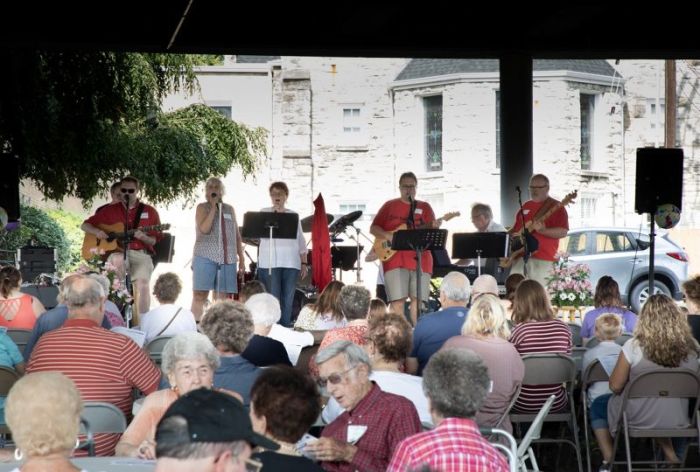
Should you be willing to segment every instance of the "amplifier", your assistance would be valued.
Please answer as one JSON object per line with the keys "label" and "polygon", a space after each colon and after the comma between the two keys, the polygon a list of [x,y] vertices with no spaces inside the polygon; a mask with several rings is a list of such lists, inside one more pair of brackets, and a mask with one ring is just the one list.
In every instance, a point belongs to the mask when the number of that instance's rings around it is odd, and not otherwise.
{"label": "amplifier", "polygon": [[32,246],[25,246],[17,250],[17,259],[20,272],[24,281],[28,282],[32,282],[43,273],[54,274],[56,270],[57,252],[55,248]]}

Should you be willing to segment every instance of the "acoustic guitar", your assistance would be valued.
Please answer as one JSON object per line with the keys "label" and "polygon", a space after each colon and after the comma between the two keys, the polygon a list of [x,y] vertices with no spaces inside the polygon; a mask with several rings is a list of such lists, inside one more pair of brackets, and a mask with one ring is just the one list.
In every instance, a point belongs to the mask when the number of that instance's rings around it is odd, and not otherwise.
{"label": "acoustic guitar", "polygon": [[[535,221],[540,222],[544,221],[560,208],[567,206],[577,198],[577,190],[576,190],[566,195],[562,201],[555,204],[542,214],[537,216],[532,220],[525,222],[525,228],[514,235],[513,239],[520,239],[520,240],[531,237],[532,227]],[[519,249],[512,251],[511,255],[507,258],[500,258],[499,265],[504,268],[508,268],[518,259],[525,255],[525,247],[520,247]]]}
{"label": "acoustic guitar", "polygon": [[[374,242],[373,245],[374,250],[380,261],[385,262],[392,258],[397,251],[392,249],[391,248],[391,239],[385,239],[377,237]],[[449,212],[436,220],[437,222],[448,221],[453,218],[460,216],[460,211],[455,212]],[[396,231],[408,229],[406,224],[402,224],[390,233],[393,235]]]}
{"label": "acoustic guitar", "polygon": [[[120,247],[122,239],[126,236],[123,223],[116,223],[111,225],[97,225],[97,227],[109,235],[108,239],[101,239],[90,233],[85,232],[82,250],[82,257],[87,260],[92,259],[95,254],[94,250],[104,251],[104,255],[124,249]],[[170,224],[156,225],[141,227],[129,230],[127,235],[132,236],[138,230],[145,232],[154,231],[162,231],[170,228]]]}

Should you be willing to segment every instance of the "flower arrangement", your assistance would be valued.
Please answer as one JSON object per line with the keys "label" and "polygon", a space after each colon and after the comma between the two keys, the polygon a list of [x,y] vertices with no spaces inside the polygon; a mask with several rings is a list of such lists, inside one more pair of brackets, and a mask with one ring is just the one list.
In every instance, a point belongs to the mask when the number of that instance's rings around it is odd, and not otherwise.
{"label": "flower arrangement", "polygon": [[104,275],[109,281],[109,292],[106,297],[113,302],[121,309],[132,301],[132,298],[119,276],[117,267],[107,261],[104,257],[105,253],[103,249],[93,248],[90,250],[92,257],[85,262],[80,264],[76,270],[77,273],[84,273],[95,272]]}
{"label": "flower arrangement", "polygon": [[589,280],[590,276],[590,269],[588,265],[579,263],[568,266],[568,254],[564,253],[558,253],[550,275],[547,279],[547,289],[551,298],[552,305],[557,307],[568,306],[572,306],[577,308],[583,306],[590,306],[593,302],[592,286]]}

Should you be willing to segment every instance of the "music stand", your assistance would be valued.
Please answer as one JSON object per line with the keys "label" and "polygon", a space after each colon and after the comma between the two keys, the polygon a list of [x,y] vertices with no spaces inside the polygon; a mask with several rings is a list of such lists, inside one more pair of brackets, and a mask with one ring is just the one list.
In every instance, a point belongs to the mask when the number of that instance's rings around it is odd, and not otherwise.
{"label": "music stand", "polygon": [[507,257],[509,242],[509,234],[505,232],[478,232],[474,233],[456,233],[452,235],[452,258],[463,259],[467,258],[472,259],[477,258],[478,275],[481,276],[481,258],[502,257]]}
{"label": "music stand", "polygon": [[[296,239],[299,223],[299,215],[295,213],[259,212],[246,212],[244,215],[243,226],[241,229],[241,238],[278,239]],[[268,272],[271,276],[272,270],[272,247],[270,247],[269,256]]]}
{"label": "music stand", "polygon": [[391,242],[391,249],[396,250],[412,250],[416,251],[416,259],[417,263],[416,276],[416,297],[418,301],[417,305],[417,316],[420,316],[422,309],[421,288],[422,264],[422,251],[430,249],[443,249],[445,245],[447,229],[428,229],[399,230],[394,233]]}

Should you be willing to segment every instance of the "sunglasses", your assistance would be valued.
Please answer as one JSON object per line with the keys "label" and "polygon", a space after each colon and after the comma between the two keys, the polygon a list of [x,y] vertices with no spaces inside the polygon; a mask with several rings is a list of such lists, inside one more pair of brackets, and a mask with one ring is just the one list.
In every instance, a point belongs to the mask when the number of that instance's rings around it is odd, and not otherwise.
{"label": "sunglasses", "polygon": [[338,373],[334,373],[330,375],[326,378],[320,377],[316,380],[320,388],[325,388],[328,382],[334,385],[339,384],[343,379],[343,375],[347,373],[358,366],[354,366],[342,372]]}
{"label": "sunglasses", "polygon": [[132,194],[135,193],[136,189],[132,188],[122,188],[120,189],[121,193],[128,193]]}

